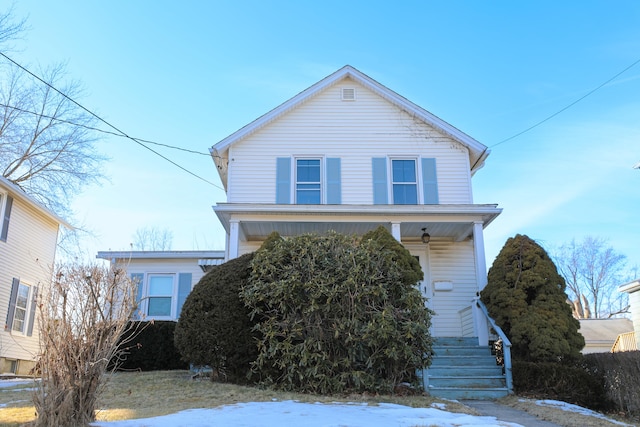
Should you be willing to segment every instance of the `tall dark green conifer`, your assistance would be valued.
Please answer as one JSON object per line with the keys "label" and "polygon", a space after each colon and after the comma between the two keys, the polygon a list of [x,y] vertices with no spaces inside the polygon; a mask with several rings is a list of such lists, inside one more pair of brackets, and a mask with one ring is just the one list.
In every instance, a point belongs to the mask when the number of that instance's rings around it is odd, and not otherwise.
{"label": "tall dark green conifer", "polygon": [[565,291],[565,281],[558,273],[555,265],[543,248],[527,236],[519,234],[507,241],[488,272],[488,283],[481,294],[481,298],[498,325],[503,329],[511,341],[513,358],[521,360],[532,361],[556,361],[576,357],[584,346],[584,339],[578,331],[579,323],[572,315]]}

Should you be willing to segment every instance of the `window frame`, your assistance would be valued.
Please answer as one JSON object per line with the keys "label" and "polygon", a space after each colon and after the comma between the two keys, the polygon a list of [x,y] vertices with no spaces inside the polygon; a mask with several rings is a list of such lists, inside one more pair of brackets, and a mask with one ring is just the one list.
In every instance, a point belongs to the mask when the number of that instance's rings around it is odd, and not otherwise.
{"label": "window frame", "polygon": [[[389,159],[389,192],[391,204],[396,205],[418,205],[422,204],[421,183],[420,175],[421,176],[420,162],[418,157],[412,156],[391,156]],[[404,181],[400,181],[396,182],[394,179],[394,161],[412,161],[414,165],[414,182]],[[395,191],[395,185],[414,185],[415,191],[415,203],[400,203],[396,202]]]}
{"label": "window frame", "polygon": [[[8,220],[6,217],[6,211],[8,208],[8,201],[10,197],[6,191],[0,190],[0,242],[6,242],[8,238],[8,229],[10,221],[10,217]],[[13,199],[12,202],[13,205]]]}
{"label": "window frame", "polygon": [[[20,280],[18,284],[18,289],[16,295],[14,310],[11,325],[11,333],[16,333],[24,335],[27,335],[28,324],[30,319],[30,314],[31,310],[36,308],[31,306],[33,287],[27,284]],[[27,293],[24,307],[20,307],[18,303],[20,299],[20,289],[27,288]],[[18,310],[23,311],[25,316],[20,320],[17,316]],[[19,329],[16,328],[16,324],[20,322],[22,323],[22,327]]]}
{"label": "window frame", "polygon": [[[175,314],[178,295],[178,287],[177,278],[178,274],[173,272],[150,272],[146,274],[144,294],[145,305],[143,311],[145,319],[154,320],[173,320],[176,318]],[[171,294],[151,295],[151,282],[154,277],[171,277],[172,281],[172,285]],[[168,314],[155,314],[153,315],[149,313],[151,302],[153,298],[170,298],[170,308]]]}
{"label": "window frame", "polygon": [[[325,203],[325,182],[324,184],[325,174],[324,168],[325,160],[323,156],[304,155],[306,156],[293,156],[294,164],[292,169],[293,177],[292,181],[293,185],[294,204],[299,204],[320,205]],[[298,181],[298,174],[299,176],[298,165],[298,161],[308,161],[310,160],[318,161],[319,175],[319,181]],[[318,185],[317,190],[319,194],[319,199],[317,203],[303,203],[299,202],[298,185]],[[314,190],[306,190],[310,192]]]}

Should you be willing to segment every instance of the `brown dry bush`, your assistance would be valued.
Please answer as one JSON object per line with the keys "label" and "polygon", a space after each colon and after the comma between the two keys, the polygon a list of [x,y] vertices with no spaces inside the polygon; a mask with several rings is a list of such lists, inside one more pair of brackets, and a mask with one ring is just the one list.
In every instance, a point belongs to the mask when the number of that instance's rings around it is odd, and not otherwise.
{"label": "brown dry bush", "polygon": [[616,405],[616,409],[630,415],[636,416],[640,416],[640,389],[638,386],[638,380],[640,377],[640,351],[627,351],[629,352],[609,353],[595,353],[586,355],[585,358],[590,368],[595,372],[604,377],[607,397]]}
{"label": "brown dry bush", "polygon": [[123,270],[116,268],[107,268],[97,265],[87,266],[74,264],[59,267],[55,273],[53,283],[40,298],[38,309],[40,345],[41,349],[37,359],[37,369],[41,380],[35,391],[33,399],[37,415],[34,426],[84,426],[95,420],[96,401],[105,384],[105,374],[108,362],[116,358],[124,344],[118,340],[126,330],[129,320],[135,308],[135,296],[136,284],[131,281]]}

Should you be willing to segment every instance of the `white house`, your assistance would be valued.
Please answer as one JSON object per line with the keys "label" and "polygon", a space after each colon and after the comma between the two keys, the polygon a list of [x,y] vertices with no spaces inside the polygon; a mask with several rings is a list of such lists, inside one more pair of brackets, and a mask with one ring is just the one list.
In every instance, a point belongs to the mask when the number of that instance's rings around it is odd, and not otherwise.
{"label": "white house", "polygon": [[[227,201],[213,207],[227,234],[226,258],[230,259],[257,249],[273,230],[285,237],[307,232],[325,232],[329,230],[360,235],[383,224],[419,261],[425,274],[421,289],[435,313],[432,332],[435,337],[470,337],[486,335],[486,323],[474,325],[472,318],[472,301],[485,285],[487,275],[482,231],[502,212],[495,204],[473,204],[472,177],[483,166],[489,152],[486,146],[350,66],[345,66],[216,144],[210,150],[227,195]],[[430,235],[429,243],[423,243],[422,236]]]}
{"label": "white house", "polygon": [[97,258],[107,260],[113,265],[125,268],[130,277],[138,283],[138,291],[137,298],[139,302],[138,312],[135,318],[145,320],[169,320],[174,321],[178,319],[183,305],[189,293],[210,267],[224,262],[224,251],[102,251],[98,253]]}
{"label": "white house", "polygon": [[38,330],[35,301],[39,290],[50,283],[60,225],[72,228],[67,222],[44,207],[8,180],[0,176],[0,313],[5,312],[5,326],[0,332],[0,373],[27,374],[33,368],[35,358],[39,350]]}
{"label": "white house", "polygon": [[629,294],[630,311],[631,311],[634,334],[628,339],[631,341],[635,341],[625,347],[633,348],[634,343],[636,348],[640,351],[640,278],[618,287],[620,292],[624,292]]}

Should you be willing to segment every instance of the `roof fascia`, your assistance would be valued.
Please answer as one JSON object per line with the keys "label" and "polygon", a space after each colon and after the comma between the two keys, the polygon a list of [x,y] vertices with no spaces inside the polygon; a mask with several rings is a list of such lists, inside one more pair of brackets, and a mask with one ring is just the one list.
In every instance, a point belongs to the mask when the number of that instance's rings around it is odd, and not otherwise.
{"label": "roof fascia", "polygon": [[62,218],[44,206],[27,194],[19,187],[3,176],[0,176],[0,187],[4,187],[13,197],[31,206],[44,215],[62,225],[70,230],[76,229]]}
{"label": "roof fascia", "polygon": [[488,148],[476,140],[438,117],[427,111],[366,75],[351,66],[347,65],[318,82],[272,110],[222,140],[213,146],[210,153],[220,155],[228,150],[229,146],[251,134],[316,94],[343,79],[349,77],[405,111],[409,114],[431,125],[466,146],[473,155],[469,157],[472,164],[471,170],[474,172],[483,166],[484,160],[489,153]]}

